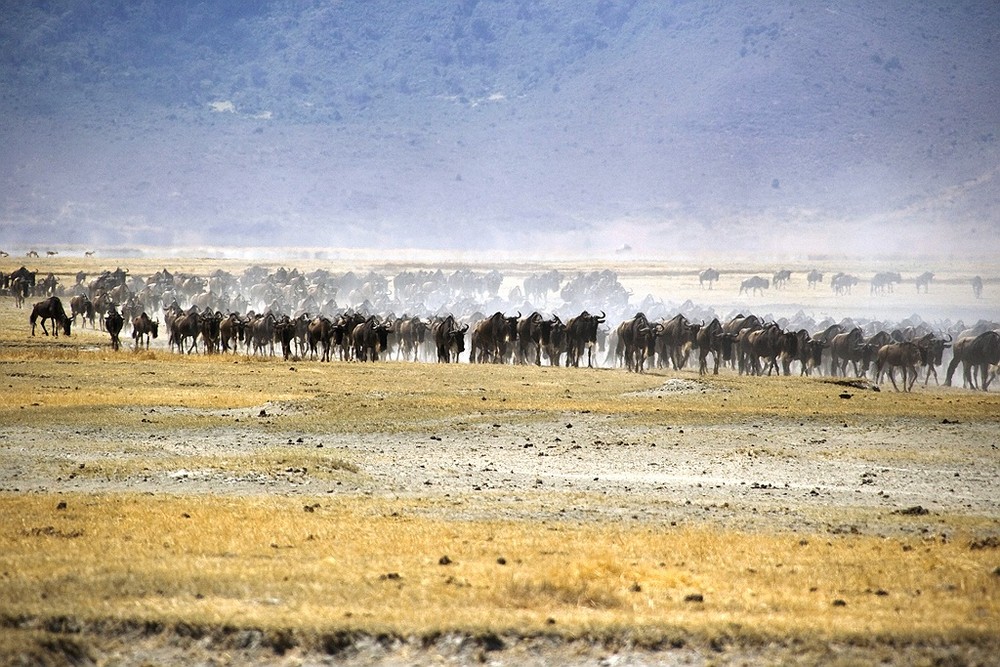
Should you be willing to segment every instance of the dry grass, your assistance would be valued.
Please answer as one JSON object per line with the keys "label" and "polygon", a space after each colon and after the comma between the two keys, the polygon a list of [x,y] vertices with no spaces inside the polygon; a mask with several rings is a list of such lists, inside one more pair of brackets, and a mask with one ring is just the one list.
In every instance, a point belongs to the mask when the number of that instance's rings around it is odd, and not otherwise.
{"label": "dry grass", "polygon": [[446,632],[555,632],[574,637],[626,628],[638,638],[682,635],[763,640],[793,637],[814,640],[881,637],[904,641],[960,641],[994,638],[1000,619],[1000,586],[996,548],[970,548],[971,538],[898,540],[859,536],[752,535],[708,529],[642,525],[631,527],[521,524],[517,522],[447,522],[413,516],[405,503],[359,500],[150,496],[4,495],[0,496],[0,612],[5,616],[69,617],[84,623],[108,618],[213,627],[225,625],[322,633],[337,630],[427,634]]}

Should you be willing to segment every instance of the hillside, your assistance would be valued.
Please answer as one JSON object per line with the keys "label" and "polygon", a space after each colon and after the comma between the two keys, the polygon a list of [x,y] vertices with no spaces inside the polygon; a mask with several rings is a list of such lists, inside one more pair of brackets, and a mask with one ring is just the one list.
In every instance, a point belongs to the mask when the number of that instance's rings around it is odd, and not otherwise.
{"label": "hillside", "polygon": [[1000,6],[990,3],[801,5],[604,0],[572,1],[274,2],[77,3],[62,1],[9,4],[0,20],[3,141],[8,167],[0,180],[0,243],[299,245],[564,249],[602,253],[626,243],[645,252],[722,249],[828,252],[999,250],[1000,198],[994,180],[998,166],[1000,59],[996,58]]}

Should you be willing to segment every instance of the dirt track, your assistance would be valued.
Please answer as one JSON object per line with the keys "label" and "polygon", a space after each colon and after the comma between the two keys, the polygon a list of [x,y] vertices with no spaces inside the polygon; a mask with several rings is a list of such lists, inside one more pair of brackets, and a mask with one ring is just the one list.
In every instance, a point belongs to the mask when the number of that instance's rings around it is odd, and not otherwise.
{"label": "dirt track", "polygon": [[[0,469],[0,489],[10,491],[147,491],[167,493],[349,495],[430,500],[430,508],[455,518],[597,521],[714,522],[737,529],[805,532],[848,531],[881,534],[901,530],[932,530],[936,514],[1000,517],[1000,499],[994,489],[1000,473],[1000,440],[994,424],[909,419],[882,423],[856,416],[842,422],[772,419],[702,425],[635,426],[602,415],[573,414],[545,423],[429,424],[415,435],[276,434],[252,428],[260,408],[233,412],[250,424],[240,429],[169,430],[141,439],[112,425],[84,431],[65,426],[0,428],[0,441],[10,464]],[[240,473],[209,468],[143,469],[120,465],[152,458],[243,455],[272,446],[322,451],[356,468],[356,472],[341,471],[335,482],[299,468]],[[703,390],[695,380],[670,379],[658,393],[668,402],[672,392]],[[919,506],[929,511],[900,526],[898,518],[882,523],[877,518]],[[110,475],[85,473],[95,465],[134,472]],[[292,407],[269,403],[264,409],[273,417]],[[37,445],[58,442],[56,462],[53,449]]]}

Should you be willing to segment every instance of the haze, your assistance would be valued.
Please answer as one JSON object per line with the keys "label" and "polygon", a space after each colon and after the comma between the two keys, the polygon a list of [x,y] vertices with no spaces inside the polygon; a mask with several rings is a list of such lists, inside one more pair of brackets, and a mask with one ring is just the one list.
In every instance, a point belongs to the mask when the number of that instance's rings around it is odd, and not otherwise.
{"label": "haze", "polygon": [[798,3],[660,2],[650,0],[345,2],[64,2],[5,2],[0,19],[0,142],[4,166],[0,180],[0,247],[15,253],[29,247],[95,248],[223,246],[265,251],[276,246],[435,250],[543,257],[621,254],[649,258],[715,254],[970,255],[995,258],[1000,250],[1000,104],[1000,4],[993,2]]}

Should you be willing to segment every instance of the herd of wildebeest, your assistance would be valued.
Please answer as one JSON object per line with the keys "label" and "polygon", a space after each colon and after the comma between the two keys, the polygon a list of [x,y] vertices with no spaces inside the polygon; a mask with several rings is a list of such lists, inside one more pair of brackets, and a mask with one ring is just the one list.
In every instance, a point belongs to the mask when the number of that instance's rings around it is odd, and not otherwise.
{"label": "herd of wildebeest", "polygon": [[[498,294],[505,277],[497,271],[404,271],[390,279],[376,272],[335,274],[324,270],[308,272],[252,266],[238,275],[219,270],[205,277],[162,270],[148,276],[131,275],[121,268],[94,276],[78,273],[74,285],[64,284],[52,274],[42,277],[24,267],[0,277],[0,294],[11,297],[20,308],[31,298],[31,336],[39,324],[45,335],[69,334],[74,323],[108,332],[113,350],[120,349],[122,333],[131,333],[134,349],[149,348],[152,338],[167,338],[166,346],[181,353],[226,353],[325,361],[375,361],[387,359],[418,361],[616,366],[640,373],[651,368],[682,369],[696,361],[701,374],[729,367],[742,374],[823,374],[869,379],[876,384],[887,376],[897,390],[910,391],[922,372],[925,386],[950,355],[944,383],[950,386],[957,367],[963,365],[964,386],[987,391],[1000,365],[1000,324],[983,320],[969,327],[960,322],[942,330],[917,319],[895,323],[815,320],[800,313],[796,318],[767,319],[740,312],[721,317],[688,301],[673,313],[650,295],[636,308],[614,270],[592,271],[565,277],[558,269],[529,275],[504,298]],[[792,273],[782,270],[769,279],[754,275],[740,284],[741,295],[785,286]],[[903,278],[897,273],[882,272],[870,278],[871,294],[890,293]],[[830,288],[837,294],[848,293],[860,280],[842,272],[830,277]],[[720,273],[708,268],[697,276],[702,287],[711,290]],[[913,279],[918,291],[927,289],[934,275],[927,272]],[[823,282],[823,274],[813,270],[806,276],[810,289]],[[983,282],[978,276],[970,282],[977,299],[982,295]]]}

